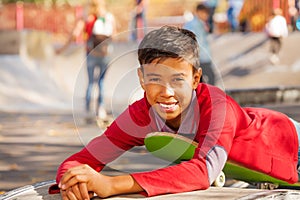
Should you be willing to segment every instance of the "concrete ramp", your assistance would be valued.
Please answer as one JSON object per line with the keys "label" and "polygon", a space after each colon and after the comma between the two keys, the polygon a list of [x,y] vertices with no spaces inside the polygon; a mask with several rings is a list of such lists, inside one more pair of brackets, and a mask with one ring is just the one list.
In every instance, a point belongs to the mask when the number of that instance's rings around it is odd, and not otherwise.
{"label": "concrete ramp", "polygon": [[84,60],[84,47],[79,47],[73,48],[64,54],[59,56],[54,54],[54,50],[49,35],[42,33],[31,31],[33,32],[24,32],[14,36],[20,37],[19,54],[12,54],[0,55],[0,110],[7,111],[30,112],[41,111],[48,112],[62,110],[71,110],[74,86],[78,73]]}
{"label": "concrete ramp", "polygon": [[0,71],[1,75],[0,82],[0,109],[6,111],[18,110],[21,111],[32,111],[42,109],[51,110],[49,109],[65,108],[69,107],[69,101],[66,93],[63,93],[63,90],[51,76],[48,69],[41,65],[41,62],[27,62],[23,60],[19,55],[9,55],[5,56],[0,56]]}

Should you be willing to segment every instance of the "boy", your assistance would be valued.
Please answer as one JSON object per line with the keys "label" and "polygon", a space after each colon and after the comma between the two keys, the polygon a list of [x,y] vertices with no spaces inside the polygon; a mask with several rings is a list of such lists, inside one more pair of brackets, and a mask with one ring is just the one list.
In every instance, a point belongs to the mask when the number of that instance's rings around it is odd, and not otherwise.
{"label": "boy", "polygon": [[[291,183],[297,182],[298,178],[297,171],[298,135],[294,123],[285,115],[274,111],[257,108],[242,108],[231,98],[218,88],[204,83],[199,83],[202,73],[199,62],[199,48],[194,34],[187,30],[170,26],[165,26],[147,34],[139,46],[138,55],[141,66],[138,70],[140,83],[145,92],[143,98],[129,106],[112,124],[102,135],[92,140],[84,149],[65,160],[58,169],[57,178],[63,199],[88,199],[95,193],[102,198],[119,194],[143,192],[147,196],[207,189],[221,171],[227,159],[237,162],[249,168],[254,169]],[[155,131],[164,131],[184,135],[193,135],[193,139],[199,143],[193,158],[189,161],[148,172],[143,172],[111,177],[98,173],[107,164],[134,146],[144,146],[144,139],[147,134]]]}
{"label": "boy", "polygon": [[187,22],[183,25],[183,28],[191,31],[196,35],[200,50],[200,54],[199,57],[201,65],[202,71],[203,71],[202,78],[205,82],[211,85],[215,85],[216,81],[216,77],[217,78],[213,69],[212,56],[212,55],[208,39],[208,35],[209,27],[207,26],[207,22],[209,15],[209,8],[204,5],[203,3],[199,3],[196,7],[194,16],[192,20]]}

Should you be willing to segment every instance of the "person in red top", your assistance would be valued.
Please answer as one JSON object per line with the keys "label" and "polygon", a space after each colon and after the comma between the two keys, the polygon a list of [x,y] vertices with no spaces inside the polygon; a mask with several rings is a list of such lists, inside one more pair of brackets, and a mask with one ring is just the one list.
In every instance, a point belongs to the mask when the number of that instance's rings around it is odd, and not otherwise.
{"label": "person in red top", "polygon": [[[262,108],[242,108],[229,96],[223,91],[217,87],[200,82],[202,71],[199,61],[199,47],[194,34],[188,30],[172,26],[164,26],[148,33],[139,45],[138,58],[141,66],[138,70],[140,84],[144,91],[144,97],[130,105],[107,129],[103,134],[93,139],[79,152],[72,155],[61,164],[57,172],[57,181],[63,200],[76,199],[89,199],[94,193],[102,198],[125,193],[142,193],[147,196],[207,189],[220,173],[227,160],[237,162],[244,166],[267,174],[290,183],[298,182],[297,166],[298,162],[298,136],[299,124],[282,113]],[[191,137],[199,144],[192,159],[182,163],[165,167],[151,171],[133,173],[117,176],[109,176],[99,173],[104,166],[135,146],[143,146],[145,135],[155,131],[164,131]]]}
{"label": "person in red top", "polygon": [[[63,52],[70,45],[74,39],[79,37],[82,35],[85,42],[86,52],[86,62],[88,83],[87,85],[85,99],[85,108],[88,114],[89,113],[94,110],[100,120],[103,120],[107,118],[107,114],[105,109],[103,96],[104,88],[104,81],[108,67],[109,59],[108,55],[112,47],[110,44],[113,39],[113,36],[116,32],[116,21],[114,15],[106,9],[106,5],[105,0],[91,0],[88,7],[90,11],[85,20],[83,17],[78,19],[73,30],[70,35],[66,43],[60,48],[56,50],[56,53],[59,54]],[[98,94],[96,103],[93,107],[92,103],[94,83],[97,82],[97,86],[96,89],[98,90],[97,94]],[[99,74],[95,76],[98,70]]]}

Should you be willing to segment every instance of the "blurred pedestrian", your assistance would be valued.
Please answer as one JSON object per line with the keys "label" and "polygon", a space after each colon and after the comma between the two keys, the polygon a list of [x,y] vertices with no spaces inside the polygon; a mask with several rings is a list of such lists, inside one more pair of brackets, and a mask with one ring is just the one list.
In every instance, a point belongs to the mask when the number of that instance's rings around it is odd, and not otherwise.
{"label": "blurred pedestrian", "polygon": [[105,0],[93,0],[95,11],[92,20],[88,23],[86,27],[89,34],[89,38],[87,42],[88,55],[87,56],[88,85],[86,93],[86,110],[90,112],[90,107],[91,97],[93,87],[95,80],[95,70],[100,68],[100,73],[96,81],[98,81],[98,99],[96,105],[96,112],[97,116],[101,119],[105,119],[107,116],[106,111],[104,107],[103,96],[103,84],[105,75],[107,70],[108,62],[108,58],[109,44],[107,43],[107,39],[111,38],[114,33],[115,33],[116,29],[115,23],[115,19],[112,13],[108,12],[106,8]]}
{"label": "blurred pedestrian", "polygon": [[276,8],[272,13],[270,20],[266,23],[265,28],[270,41],[270,49],[271,55],[270,60],[272,64],[276,64],[280,61],[279,58],[279,53],[281,49],[282,45],[282,38],[288,36],[288,29],[286,20],[282,15],[282,11],[280,8]]}
{"label": "blurred pedestrian", "polygon": [[299,16],[299,0],[289,0],[288,3],[289,8],[288,11],[290,19],[291,27],[292,31],[295,31],[296,29],[296,22]]}
{"label": "blurred pedestrian", "polygon": [[132,41],[140,41],[144,36],[146,31],[145,28],[147,26],[146,23],[146,14],[147,0],[134,0],[135,4],[132,14],[132,18],[130,27],[131,29],[131,36],[130,36]]}
{"label": "blurred pedestrian", "polygon": [[213,19],[216,7],[218,6],[218,1],[220,0],[206,0],[204,3],[207,7],[209,11],[208,23],[209,25],[209,33],[213,33],[214,29],[214,19]]}
{"label": "blurred pedestrian", "polygon": [[[93,0],[90,2],[89,9],[90,11],[86,19],[79,19],[72,33],[70,38],[66,44],[56,52],[60,53],[62,51],[71,43],[73,39],[78,37],[83,32],[86,43],[87,59],[87,63],[88,85],[86,90],[85,103],[85,108],[88,113],[91,109],[91,104],[92,92],[95,82],[97,82],[98,96],[95,108],[97,116],[101,119],[105,119],[107,116],[103,101],[103,85],[104,77],[107,70],[109,46],[108,41],[116,31],[116,26],[115,19],[112,13],[108,12],[106,8],[105,0]],[[96,76],[96,71],[100,71],[98,76]]]}
{"label": "blurred pedestrian", "polygon": [[238,16],[240,12],[244,2],[244,0],[228,0],[228,7],[227,14],[228,22],[230,26],[232,32],[234,32],[238,30],[240,25],[238,20]]}
{"label": "blurred pedestrian", "polygon": [[193,19],[190,21],[186,22],[182,27],[191,31],[196,35],[198,43],[200,47],[200,60],[201,66],[203,73],[203,77],[202,81],[214,85],[215,83],[215,74],[212,67],[211,55],[211,51],[209,43],[207,38],[209,30],[209,26],[208,26],[207,22],[209,15],[209,10],[203,3],[199,3],[196,7],[195,13]]}

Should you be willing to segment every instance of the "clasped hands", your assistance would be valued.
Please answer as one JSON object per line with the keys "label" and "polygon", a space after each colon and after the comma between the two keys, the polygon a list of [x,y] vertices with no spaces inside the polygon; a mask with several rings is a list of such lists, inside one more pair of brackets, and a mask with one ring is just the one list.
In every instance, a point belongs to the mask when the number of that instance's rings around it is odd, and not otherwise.
{"label": "clasped hands", "polygon": [[59,183],[59,187],[61,191],[61,196],[63,200],[88,200],[93,197],[95,193],[102,198],[109,196],[111,187],[111,180],[110,182],[111,177],[101,174],[96,171],[87,165],[81,165],[71,168],[64,174]]}

